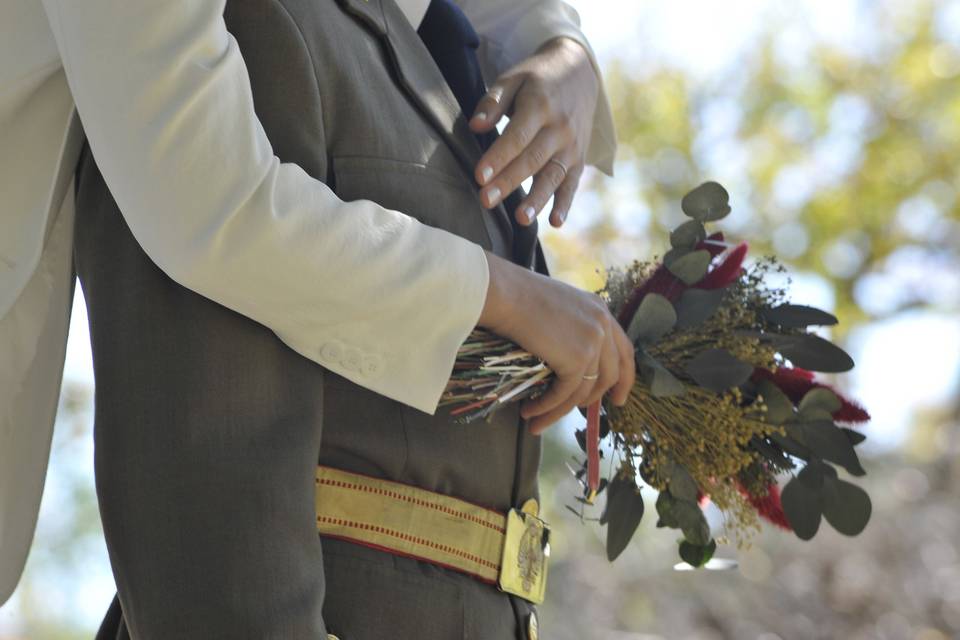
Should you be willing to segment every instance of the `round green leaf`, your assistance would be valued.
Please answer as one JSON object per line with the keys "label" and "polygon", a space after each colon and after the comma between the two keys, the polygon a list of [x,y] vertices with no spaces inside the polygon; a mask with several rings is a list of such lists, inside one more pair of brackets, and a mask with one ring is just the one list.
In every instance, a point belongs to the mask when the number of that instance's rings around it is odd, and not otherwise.
{"label": "round green leaf", "polygon": [[798,410],[803,413],[811,409],[816,409],[825,411],[828,415],[832,415],[842,407],[841,399],[831,390],[825,387],[815,387],[806,393],[798,405]]}
{"label": "round green leaf", "polygon": [[801,328],[813,325],[835,325],[839,322],[835,316],[819,309],[803,305],[783,304],[775,307],[763,309],[760,313],[767,322],[786,328]]}
{"label": "round green leaf", "polygon": [[872,504],[868,494],[858,486],[840,479],[827,477],[824,482],[822,490],[823,516],[837,531],[845,535],[854,536],[862,532],[870,518],[872,510]]}
{"label": "round green leaf", "polygon": [[706,231],[702,223],[696,220],[690,220],[685,222],[675,229],[670,235],[670,243],[673,248],[682,248],[691,249],[706,238]]}
{"label": "round green leaf", "polygon": [[607,532],[606,549],[608,560],[612,562],[623,552],[636,530],[642,518],[644,511],[644,503],[640,490],[632,478],[624,478],[619,475],[608,484],[607,491],[607,500],[604,512],[601,518],[601,524],[606,524],[608,528]]}
{"label": "round green leaf", "polygon": [[669,466],[668,486],[669,491],[674,497],[680,500],[696,503],[698,492],[697,484],[686,468],[678,464],[674,463]]}
{"label": "round green leaf", "polygon": [[821,496],[820,491],[812,489],[795,477],[788,482],[782,491],[781,500],[785,515],[796,535],[803,540],[808,540],[813,538],[819,527],[822,513]]}
{"label": "round green leaf", "polygon": [[677,318],[675,309],[668,299],[659,294],[651,293],[644,296],[628,327],[627,334],[631,341],[642,344],[654,342],[675,327]]}
{"label": "round green leaf", "polygon": [[662,260],[663,265],[669,268],[670,265],[678,259],[693,252],[693,250],[689,248],[675,247],[666,252]]}
{"label": "round green leaf", "polygon": [[672,274],[688,285],[694,284],[702,279],[706,274],[712,257],[708,251],[704,250],[698,250],[686,254],[670,262],[665,264],[670,272]]}
{"label": "round green leaf", "polygon": [[698,354],[686,364],[685,370],[699,386],[718,392],[741,385],[752,375],[754,367],[738,359],[729,352],[723,349],[709,349]]}
{"label": "round green leaf", "polygon": [[708,543],[710,539],[710,529],[705,517],[698,507],[698,515],[697,519],[682,527],[682,531],[686,540],[695,545],[704,545]]}
{"label": "round green leaf", "polygon": [[686,328],[699,325],[709,318],[721,305],[725,291],[721,289],[708,290],[692,288],[685,291],[681,296],[675,306],[678,318],[677,323],[677,328]]}
{"label": "round green leaf", "polygon": [[719,220],[729,214],[731,210],[729,206],[729,194],[720,184],[711,181],[702,184],[684,196],[681,202],[681,207],[685,214],[694,219],[702,222]]}
{"label": "round green leaf", "polygon": [[650,391],[653,396],[658,397],[668,397],[682,395],[685,391],[685,385],[666,369],[658,364],[653,370],[652,381],[650,385]]}
{"label": "round green leaf", "polygon": [[816,420],[818,421],[789,423],[786,427],[789,435],[811,449],[815,454],[823,459],[839,465],[855,476],[862,476],[866,474],[860,463],[859,459],[850,440],[832,421],[826,420]]}
{"label": "round green leaf", "polygon": [[810,489],[819,492],[826,477],[836,477],[836,471],[829,465],[817,459],[811,459],[800,471],[797,475],[797,478]]}
{"label": "round green leaf", "polygon": [[794,412],[793,403],[785,393],[770,380],[762,380],[758,385],[758,392],[767,408],[764,419],[767,423],[775,425],[783,424],[794,417]]}
{"label": "round green leaf", "polygon": [[716,541],[712,539],[705,545],[700,545],[692,544],[686,540],[682,540],[679,545],[679,555],[686,563],[694,567],[700,567],[706,564],[712,558],[716,548]]}

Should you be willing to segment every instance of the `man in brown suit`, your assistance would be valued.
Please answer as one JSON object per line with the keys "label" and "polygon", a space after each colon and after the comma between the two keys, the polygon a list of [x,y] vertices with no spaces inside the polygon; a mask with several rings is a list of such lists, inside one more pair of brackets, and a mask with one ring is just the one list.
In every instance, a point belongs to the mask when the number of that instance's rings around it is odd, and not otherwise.
{"label": "man in brown suit", "polygon": [[[96,487],[118,594],[100,630],[99,638],[321,638],[330,633],[344,640],[395,638],[521,638],[536,635],[535,604],[426,554],[404,553],[336,535],[317,536],[318,514],[329,506],[317,496],[318,467],[371,480],[373,494],[404,485],[418,496],[445,496],[499,515],[538,500],[539,432],[575,406],[584,406],[608,391],[622,404],[633,379],[632,347],[597,297],[550,279],[534,228],[525,245],[517,240],[529,206],[537,213],[555,191],[554,224],[561,225],[584,163],[594,100],[579,103],[590,61],[578,43],[554,39],[495,83],[470,123],[424,42],[394,0],[229,0],[223,18],[245,55],[257,114],[280,160],[298,164],[346,202],[367,199],[479,244],[489,260],[489,289],[478,321],[543,357],[559,377],[547,395],[522,407],[507,405],[487,424],[456,426],[444,408],[430,413],[364,387],[362,375],[348,377],[333,370],[349,364],[351,346],[328,341],[313,360],[290,348],[270,328],[172,279],[143,251],[112,196],[88,145],[77,168],[75,265],[88,305],[96,382]],[[504,112],[512,113],[511,126],[485,151],[475,134],[489,131]],[[514,195],[515,211],[503,202],[529,174],[536,176],[532,193]]]}

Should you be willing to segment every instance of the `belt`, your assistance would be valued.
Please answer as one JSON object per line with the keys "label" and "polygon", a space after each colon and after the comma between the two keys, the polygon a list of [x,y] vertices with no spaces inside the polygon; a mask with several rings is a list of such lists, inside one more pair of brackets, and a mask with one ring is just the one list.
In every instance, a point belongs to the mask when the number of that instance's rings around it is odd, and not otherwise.
{"label": "belt", "polygon": [[539,518],[536,500],[528,500],[521,509],[514,508],[505,513],[485,508],[463,500],[410,485],[318,465],[316,475],[316,507],[317,527],[320,535],[350,541],[399,555],[415,558],[462,572],[539,605],[544,600],[549,552],[549,527]]}

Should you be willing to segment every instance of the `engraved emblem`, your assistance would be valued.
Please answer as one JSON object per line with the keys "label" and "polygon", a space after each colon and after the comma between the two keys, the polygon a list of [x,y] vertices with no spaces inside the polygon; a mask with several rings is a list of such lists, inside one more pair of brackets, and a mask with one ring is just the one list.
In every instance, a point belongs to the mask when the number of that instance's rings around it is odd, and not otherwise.
{"label": "engraved emblem", "polygon": [[529,592],[533,587],[539,577],[544,563],[543,534],[542,527],[536,518],[528,517],[525,522],[526,526],[520,542],[517,560],[519,573],[524,591]]}

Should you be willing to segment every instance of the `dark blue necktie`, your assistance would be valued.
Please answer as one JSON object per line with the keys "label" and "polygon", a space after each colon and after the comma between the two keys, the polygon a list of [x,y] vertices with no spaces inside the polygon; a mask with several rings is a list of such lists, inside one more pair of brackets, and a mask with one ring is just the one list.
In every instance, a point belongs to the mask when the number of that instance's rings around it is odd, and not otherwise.
{"label": "dark blue necktie", "polygon": [[[449,0],[432,0],[417,32],[446,80],[467,119],[472,115],[479,101],[487,91],[476,52],[479,45],[479,38],[469,21],[457,5]],[[523,196],[519,188],[504,198],[504,205],[509,215],[514,235],[512,260],[525,266],[531,263],[537,234],[536,221],[528,226],[520,225],[516,220],[515,213]],[[484,152],[491,146],[498,136],[496,129],[484,134],[475,134]]]}

